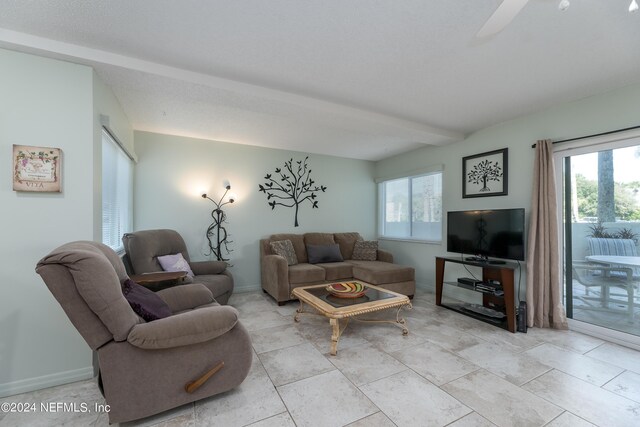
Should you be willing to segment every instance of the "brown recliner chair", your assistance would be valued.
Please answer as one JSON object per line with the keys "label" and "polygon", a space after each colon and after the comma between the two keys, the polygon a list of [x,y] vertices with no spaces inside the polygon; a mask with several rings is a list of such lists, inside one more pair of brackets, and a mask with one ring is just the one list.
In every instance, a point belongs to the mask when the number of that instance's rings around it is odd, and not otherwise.
{"label": "brown recliner chair", "polygon": [[155,230],[143,230],[125,234],[122,239],[132,274],[140,274],[164,271],[156,257],[181,253],[194,273],[193,283],[203,283],[212,293],[217,302],[221,304],[226,304],[233,291],[233,278],[230,272],[226,269],[228,263],[220,261],[204,261],[194,262],[190,261],[185,242],[178,232],[168,229],[159,229]]}
{"label": "brown recliner chair", "polygon": [[[86,241],[67,243],[56,249],[39,261],[36,269],[73,324],[91,348],[97,351],[103,395],[110,408],[109,419],[110,423],[123,422],[149,416],[184,404],[227,391],[239,385],[249,373],[252,357],[252,348],[248,333],[238,320],[238,312],[230,306],[221,306],[215,302],[210,291],[201,284],[189,284],[170,288],[157,292],[174,314],[170,316],[147,323],[134,312],[122,293],[121,283],[128,278],[122,261],[115,252],[103,244]],[[220,367],[220,362],[225,363],[221,370],[207,380],[207,374]]]}

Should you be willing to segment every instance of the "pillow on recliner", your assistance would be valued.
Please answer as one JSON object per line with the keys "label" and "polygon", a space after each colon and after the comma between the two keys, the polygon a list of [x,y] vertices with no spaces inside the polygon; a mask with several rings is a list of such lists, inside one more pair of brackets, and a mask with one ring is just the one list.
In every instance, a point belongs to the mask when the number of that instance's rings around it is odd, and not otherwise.
{"label": "pillow on recliner", "polygon": [[330,244],[328,245],[306,245],[309,263],[312,264],[320,263],[341,262],[344,260],[341,254],[340,249],[338,244]]}
{"label": "pillow on recliner", "polygon": [[128,278],[122,284],[122,290],[123,294],[136,314],[137,314],[147,322],[171,316],[172,314],[171,310],[165,301],[160,298],[156,293],[136,283]]}
{"label": "pillow on recliner", "polygon": [[176,254],[166,255],[162,256],[158,256],[157,259],[161,266],[164,271],[172,272],[181,271],[185,271],[190,279],[193,279],[194,274],[189,265],[180,252]]}

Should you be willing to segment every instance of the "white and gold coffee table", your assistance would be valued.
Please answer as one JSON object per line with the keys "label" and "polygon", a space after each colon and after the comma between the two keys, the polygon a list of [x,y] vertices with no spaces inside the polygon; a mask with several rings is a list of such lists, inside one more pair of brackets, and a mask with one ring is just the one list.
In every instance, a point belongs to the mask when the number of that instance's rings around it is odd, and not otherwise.
{"label": "white and gold coffee table", "polygon": [[[327,284],[301,287],[293,289],[292,298],[298,298],[301,306],[296,310],[295,321],[299,323],[301,314],[321,315],[328,318],[332,327],[331,346],[330,355],[336,355],[338,342],[340,337],[351,319],[364,322],[389,323],[401,327],[403,336],[409,333],[405,319],[399,315],[402,308],[412,309],[411,302],[407,296],[359,281],[365,288],[365,293],[362,297],[354,298],[340,298],[332,296],[326,289]],[[363,319],[358,316],[390,309],[397,309],[395,319]],[[304,311],[305,304],[316,311]],[[341,319],[346,319],[344,326],[340,327]]]}

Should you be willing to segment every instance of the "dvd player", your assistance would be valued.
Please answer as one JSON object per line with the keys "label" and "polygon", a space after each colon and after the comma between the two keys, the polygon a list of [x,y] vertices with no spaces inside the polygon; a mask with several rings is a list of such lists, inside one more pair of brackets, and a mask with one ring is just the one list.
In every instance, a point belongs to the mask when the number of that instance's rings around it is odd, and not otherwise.
{"label": "dvd player", "polygon": [[481,280],[471,279],[473,278],[461,277],[463,278],[458,278],[458,283],[471,286],[474,286],[481,283],[483,282]]}

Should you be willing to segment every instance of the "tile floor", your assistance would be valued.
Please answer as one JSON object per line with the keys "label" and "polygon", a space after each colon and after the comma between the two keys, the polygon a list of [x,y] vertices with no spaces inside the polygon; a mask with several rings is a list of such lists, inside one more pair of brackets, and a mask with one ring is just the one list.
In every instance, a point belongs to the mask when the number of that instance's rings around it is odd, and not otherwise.
{"label": "tile floor", "polygon": [[[255,350],[252,370],[241,386],[230,392],[172,410],[128,425],[161,426],[261,426],[455,426],[640,426],[640,353],[575,332],[532,329],[526,334],[513,334],[454,312],[434,306],[434,294],[424,293],[416,295],[413,310],[406,312],[410,330],[409,336],[403,337],[400,329],[390,325],[351,322],[340,340],[337,357],[328,356],[330,329],[327,320],[305,315],[297,325],[292,319],[297,303],[278,306],[261,291],[234,295],[230,302],[239,309],[243,323],[250,330]],[[107,426],[107,414],[75,414],[71,413],[21,414],[0,412],[0,426]],[[82,381],[0,400],[18,402],[85,402],[91,405],[104,402],[94,381]]]}

